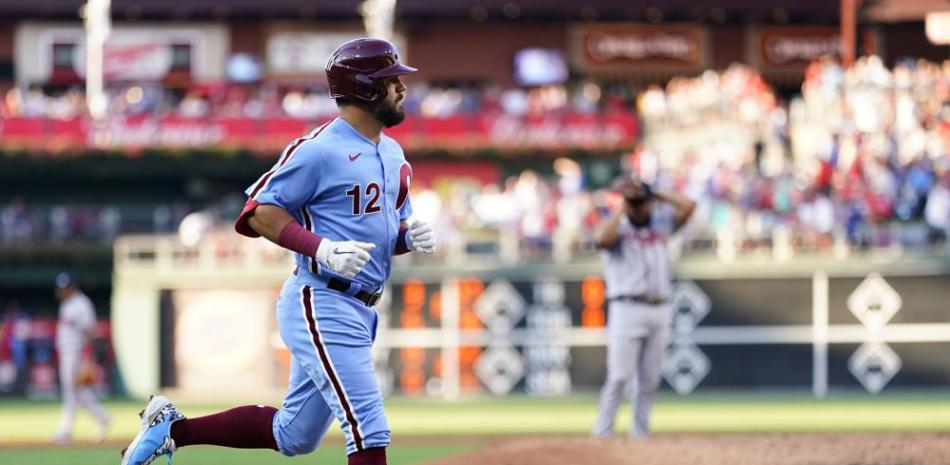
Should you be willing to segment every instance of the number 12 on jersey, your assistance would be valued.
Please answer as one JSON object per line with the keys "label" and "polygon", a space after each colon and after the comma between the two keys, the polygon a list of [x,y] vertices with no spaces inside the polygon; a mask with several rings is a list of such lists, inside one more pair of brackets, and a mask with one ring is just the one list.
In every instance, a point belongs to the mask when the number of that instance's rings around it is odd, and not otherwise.
{"label": "number 12 on jersey", "polygon": [[362,203],[362,195],[361,197],[362,187],[360,184],[354,184],[353,187],[345,192],[346,195],[353,197],[352,210],[352,215],[371,214],[380,212],[382,208],[377,205],[381,192],[380,186],[373,181],[365,187],[365,196],[369,199],[364,209]]}

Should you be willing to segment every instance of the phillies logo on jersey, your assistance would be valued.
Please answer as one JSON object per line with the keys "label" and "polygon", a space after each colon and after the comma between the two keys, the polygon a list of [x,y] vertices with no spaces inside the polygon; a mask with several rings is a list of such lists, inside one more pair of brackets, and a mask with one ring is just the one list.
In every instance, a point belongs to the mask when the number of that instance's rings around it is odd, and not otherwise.
{"label": "phillies logo on jersey", "polygon": [[397,211],[402,207],[408,197],[412,170],[408,163],[403,163],[400,168],[400,184],[395,207]]}

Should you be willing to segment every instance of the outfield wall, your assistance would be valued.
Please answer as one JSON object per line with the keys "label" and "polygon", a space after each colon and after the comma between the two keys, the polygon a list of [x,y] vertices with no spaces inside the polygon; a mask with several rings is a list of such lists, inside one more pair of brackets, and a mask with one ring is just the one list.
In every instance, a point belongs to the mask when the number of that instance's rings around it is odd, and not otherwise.
{"label": "outfield wall", "polygon": [[[874,393],[886,389],[947,387],[950,376],[950,361],[942,356],[950,347],[950,265],[942,259],[863,255],[846,260],[800,257],[786,262],[749,258],[728,262],[695,258],[679,261],[674,307],[677,311],[665,384],[682,394],[709,389],[811,389],[820,397],[830,390],[862,388]],[[500,266],[496,263],[474,261],[448,266],[398,260],[392,281],[377,309],[381,316],[375,355],[379,377],[387,392],[452,398],[471,393],[505,394],[515,392],[554,396],[597,389],[604,376],[605,306],[599,261],[592,257],[577,263]],[[257,392],[263,389],[283,390],[290,359],[276,332],[272,309],[280,286],[292,267],[286,256],[272,251],[188,252],[171,237],[159,240],[127,238],[117,244],[112,316],[115,351],[129,393],[141,397],[162,388],[192,393]]]}

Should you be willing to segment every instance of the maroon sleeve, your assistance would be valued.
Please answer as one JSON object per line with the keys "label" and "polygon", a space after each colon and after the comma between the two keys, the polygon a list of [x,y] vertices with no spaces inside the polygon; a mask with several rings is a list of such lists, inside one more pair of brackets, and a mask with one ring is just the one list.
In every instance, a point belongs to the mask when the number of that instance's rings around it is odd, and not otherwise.
{"label": "maroon sleeve", "polygon": [[410,252],[407,241],[408,227],[404,226],[401,226],[398,233],[397,238],[396,246],[394,251],[394,255],[401,255]]}
{"label": "maroon sleeve", "polygon": [[235,230],[240,234],[247,237],[254,238],[261,237],[248,223],[249,218],[254,211],[260,204],[256,201],[252,199],[249,199],[241,213],[237,219],[235,225]]}

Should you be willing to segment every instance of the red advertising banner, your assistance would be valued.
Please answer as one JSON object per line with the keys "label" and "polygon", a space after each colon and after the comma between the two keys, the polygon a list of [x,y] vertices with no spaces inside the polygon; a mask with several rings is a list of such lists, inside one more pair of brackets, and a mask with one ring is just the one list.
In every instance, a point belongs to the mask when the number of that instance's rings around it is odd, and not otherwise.
{"label": "red advertising banner", "polygon": [[697,70],[706,66],[707,44],[705,32],[700,26],[686,25],[601,24],[575,27],[571,32],[572,57],[575,65],[586,71],[647,71],[670,70]]}
{"label": "red advertising banner", "polygon": [[[288,142],[323,122],[288,118],[262,120],[241,118],[116,117],[99,126],[87,119],[81,118],[66,121],[46,119],[18,118],[0,120],[0,149],[55,153],[82,150],[123,150],[132,152],[148,149],[181,150],[198,149],[246,150],[268,153],[281,150]],[[518,117],[506,115],[470,115],[436,119],[408,118],[403,124],[386,130],[387,134],[399,141],[406,150],[439,150],[462,151],[484,149],[513,150],[585,149],[590,150],[621,150],[631,148],[636,139],[637,123],[633,113],[590,115],[568,113],[530,117]]]}

